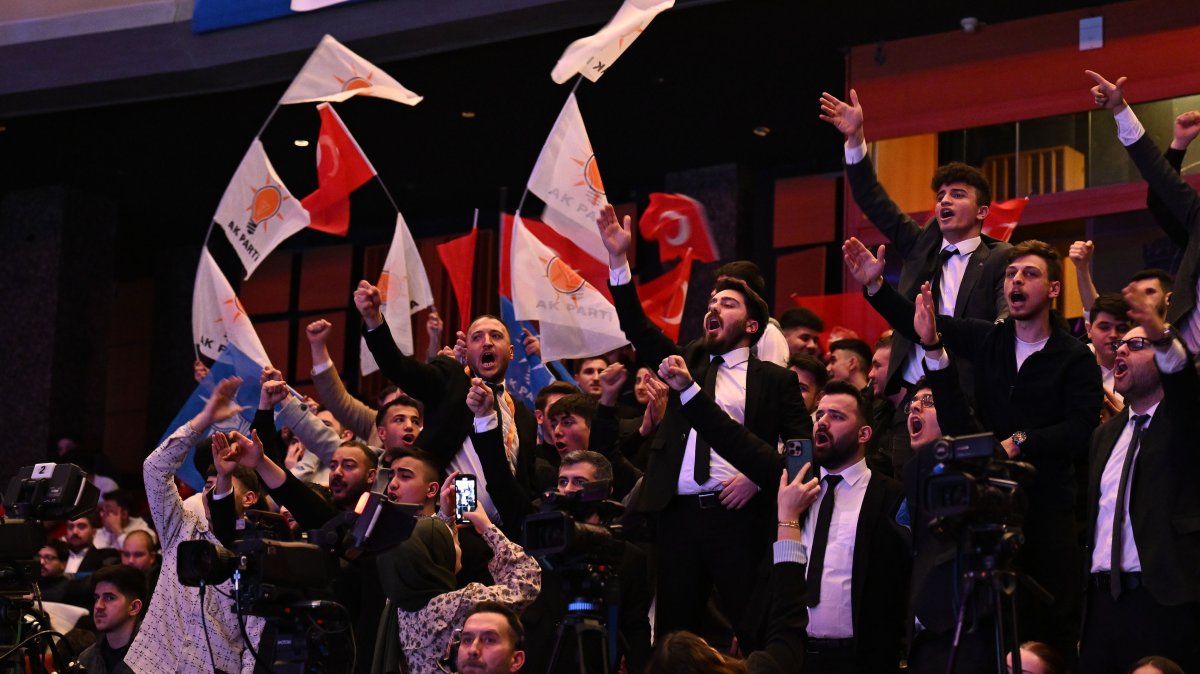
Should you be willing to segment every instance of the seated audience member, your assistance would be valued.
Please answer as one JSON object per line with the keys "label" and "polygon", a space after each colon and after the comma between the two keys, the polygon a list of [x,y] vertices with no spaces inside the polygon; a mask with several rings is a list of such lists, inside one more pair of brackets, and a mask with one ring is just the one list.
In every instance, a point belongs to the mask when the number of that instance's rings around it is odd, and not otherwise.
{"label": "seated audience member", "polygon": [[132,674],[133,670],[124,663],[125,656],[136,634],[148,598],[146,577],[138,569],[122,565],[103,568],[91,577],[94,595],[94,602],[92,614],[99,640],[80,654],[79,662],[86,670],[87,674]]}
{"label": "seated audience member", "polygon": [[[1068,674],[1069,670],[1065,662],[1055,651],[1045,644],[1040,642],[1025,642],[1020,645],[1020,671],[1015,674]],[[1010,674],[1014,672],[1011,652],[1006,657],[1006,671]]]}
{"label": "seated audience member", "polygon": [[524,631],[520,618],[508,605],[500,602],[486,601],[477,604],[468,611],[459,639],[456,657],[456,671],[460,674],[514,674],[522,668],[525,662],[524,641]]}
{"label": "seated audience member", "polygon": [[40,564],[38,580],[38,586],[43,600],[53,602],[64,602],[70,580],[67,576],[65,571],[68,552],[67,544],[59,540],[49,540],[38,552],[38,557]]}
{"label": "seated audience member", "polygon": [[821,361],[823,355],[821,351],[820,335],[825,329],[823,320],[809,309],[801,307],[795,307],[787,310],[780,316],[780,327],[788,343],[790,358],[794,358],[803,353]]}
{"label": "seated audience member", "polygon": [[126,534],[136,530],[148,532],[153,536],[153,530],[143,518],[131,516],[134,503],[132,494],[125,490],[120,489],[103,494],[97,508],[103,527],[96,532],[93,544],[100,549],[120,548]]}
{"label": "seated audience member", "polygon": [[608,365],[607,360],[600,356],[578,359],[573,375],[580,390],[587,395],[599,396],[600,390],[599,378],[600,374]]}
{"label": "seated audience member", "polygon": [[[244,643],[234,611],[233,584],[229,581],[213,586],[201,597],[199,588],[183,586],[178,580],[177,563],[178,546],[182,541],[201,540],[219,544],[208,523],[184,508],[174,480],[175,473],[208,428],[231,417],[238,409],[233,397],[242,379],[232,376],[216,384],[203,410],[168,437],[144,462],[143,477],[152,516],[162,547],[162,572],[149,610],[125,657],[125,664],[136,674],[158,674],[162,672],[177,672],[183,674],[206,674],[216,669],[224,672],[250,674],[254,669],[254,660]],[[250,616],[243,620],[251,644],[257,644],[264,624],[263,618]],[[238,493],[240,486],[234,481],[234,506],[239,508],[251,495]]]}
{"label": "seated audience member", "polygon": [[827,366],[815,357],[806,352],[801,352],[791,357],[788,366],[797,376],[805,408],[811,415],[815,413],[820,392],[828,381],[829,375]]}
{"label": "seated audience member", "polygon": [[1129,670],[1129,674],[1185,674],[1184,669],[1180,667],[1177,663],[1165,657],[1157,656],[1148,656],[1137,661]]}
{"label": "seated audience member", "polygon": [[[328,351],[327,342],[332,333],[332,324],[323,318],[307,325],[305,331],[311,350],[313,367],[311,372],[317,399],[356,437],[366,439],[371,443],[376,443],[377,412],[368,405],[350,395],[343,383]],[[402,395],[401,391],[394,386],[388,386],[381,390],[376,402],[380,409],[392,400]]]}
{"label": "seated audience member", "polygon": [[[777,321],[773,318],[769,318],[758,343],[752,347],[752,354],[762,361],[774,363],[785,368],[791,355],[790,346]],[[753,262],[746,260],[737,260],[724,264],[714,271],[715,281],[731,278],[742,280],[757,294],[766,301],[767,296],[764,277],[759,267]]]}
{"label": "seated audience member", "polygon": [[1174,332],[1157,313],[1154,299],[1131,284],[1124,289],[1130,317],[1136,324],[1119,343],[1114,367],[1116,391],[1124,396],[1126,408],[1092,434],[1088,504],[1088,557],[1090,574],[1086,592],[1086,611],[1079,653],[1082,671],[1099,674],[1124,672],[1136,659],[1153,654],[1168,656],[1187,670],[1200,671],[1200,541],[1186,523],[1200,517],[1200,493],[1194,488],[1200,476],[1200,458],[1195,450],[1200,424],[1197,406],[1200,384],[1192,360]]}
{"label": "seated audience member", "polygon": [[69,555],[66,561],[66,572],[73,574],[87,574],[105,565],[119,563],[119,551],[109,548],[103,549],[97,548],[94,544],[95,537],[101,526],[100,514],[93,511],[84,516],[67,522],[65,541],[69,549]]}
{"label": "seated audience member", "polygon": [[812,466],[806,466],[791,483],[787,483],[786,472],[781,475],[777,496],[777,539],[773,546],[774,562],[768,583],[769,607],[765,613],[766,635],[763,648],[748,654],[744,661],[720,653],[699,636],[687,631],[678,631],[658,638],[645,674],[787,674],[805,670],[805,640],[804,635],[807,613],[803,599],[806,593],[804,576],[807,559],[801,537],[801,519],[816,499],[820,489],[818,479],[806,479]]}
{"label": "seated audience member", "polygon": [[456,589],[455,575],[461,562],[454,521],[455,511],[454,479],[459,474],[451,473],[442,487],[440,512],[436,518],[420,518],[411,536],[405,541],[377,557],[380,581],[387,597],[397,608],[400,646],[406,658],[408,672],[415,674],[438,674],[440,670],[437,661],[445,652],[445,645],[452,633],[462,626],[470,609],[482,601],[496,601],[520,610],[535,599],[540,589],[541,574],[536,561],[526,555],[520,546],[508,540],[480,506],[465,515],[471,525],[490,545],[494,554],[489,567],[496,584],[491,586],[474,583]]}
{"label": "seated audience member", "polygon": [[830,343],[829,348],[827,367],[830,381],[845,381],[861,390],[865,389],[868,385],[868,375],[871,365],[872,354],[870,346],[861,339],[842,339]]}

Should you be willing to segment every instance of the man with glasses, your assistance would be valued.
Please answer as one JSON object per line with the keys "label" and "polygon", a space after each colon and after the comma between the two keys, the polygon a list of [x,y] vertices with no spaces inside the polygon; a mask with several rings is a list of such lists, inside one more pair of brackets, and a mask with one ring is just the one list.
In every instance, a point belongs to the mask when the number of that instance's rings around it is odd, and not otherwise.
{"label": "man with glasses", "polygon": [[1089,575],[1080,652],[1081,671],[1101,673],[1127,671],[1134,662],[1148,655],[1164,655],[1178,662],[1185,671],[1200,671],[1200,542],[1200,495],[1194,487],[1200,480],[1200,455],[1196,450],[1200,421],[1196,404],[1200,383],[1185,349],[1155,309],[1155,299],[1132,284],[1124,290],[1131,317],[1139,325],[1111,344],[1115,348],[1114,387],[1125,398],[1126,408],[1099,428],[1092,438],[1088,499]]}

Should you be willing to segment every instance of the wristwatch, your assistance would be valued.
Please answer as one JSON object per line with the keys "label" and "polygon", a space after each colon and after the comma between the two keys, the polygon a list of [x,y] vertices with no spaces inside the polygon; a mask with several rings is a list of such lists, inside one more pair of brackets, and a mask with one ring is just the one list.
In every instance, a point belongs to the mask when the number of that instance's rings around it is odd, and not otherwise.
{"label": "wristwatch", "polygon": [[1022,430],[1018,430],[1013,433],[1011,437],[1013,443],[1017,448],[1018,450],[1021,449],[1022,445],[1027,439],[1027,433]]}
{"label": "wristwatch", "polygon": [[943,342],[942,335],[939,331],[935,336],[936,338],[933,344],[928,344],[921,343],[920,345],[923,350],[928,351],[935,351],[943,348]]}
{"label": "wristwatch", "polygon": [[1152,345],[1158,347],[1170,344],[1176,337],[1173,327],[1168,323],[1166,323],[1162,332],[1162,336],[1158,339],[1149,341]]}

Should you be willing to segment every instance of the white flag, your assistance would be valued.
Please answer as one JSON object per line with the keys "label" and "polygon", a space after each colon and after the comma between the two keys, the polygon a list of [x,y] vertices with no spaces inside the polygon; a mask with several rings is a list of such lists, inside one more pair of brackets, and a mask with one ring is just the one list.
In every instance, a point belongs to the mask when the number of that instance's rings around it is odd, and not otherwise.
{"label": "white flag", "polygon": [[231,344],[248,357],[264,367],[270,362],[263,346],[240,301],[208,250],[203,248],[193,291],[193,330],[194,342],[200,353],[214,360],[219,357],[226,344]]}
{"label": "white flag", "polygon": [[291,0],[290,9],[294,12],[307,12],[345,2],[348,0]]}
{"label": "white flag", "polygon": [[343,101],[357,95],[361,95],[387,99],[412,106],[420,102],[422,97],[410,91],[382,70],[356,54],[329,35],[325,35],[280,100],[280,104],[328,101],[333,102]]}
{"label": "white flag", "polygon": [[658,14],[674,5],[674,0],[625,0],[612,20],[595,34],[575,41],[568,46],[552,71],[551,76],[556,83],[562,84],[578,73],[595,83],[618,57],[625,51]]}
{"label": "white flag", "polygon": [[599,261],[608,261],[608,253],[600,237],[596,222],[600,212],[607,204],[597,163],[574,94],[570,94],[541,152],[528,182],[528,189],[547,205],[541,219]]}
{"label": "white flag", "polygon": [[620,328],[615,308],[607,299],[526,228],[519,217],[514,218],[511,269],[511,277],[515,316],[519,320],[536,320],[540,323],[542,360],[546,361],[585,357],[605,353],[629,343]]}
{"label": "white flag", "polygon": [[219,203],[214,219],[227,236],[245,267],[247,280],[261,262],[279,243],[309,225],[310,217],[299,201],[291,195],[274,170],[260,141],[255,138]]}
{"label": "white flag", "polygon": [[[422,260],[402,215],[398,213],[394,236],[377,286],[380,290],[383,302],[382,313],[397,345],[403,354],[412,355],[414,351],[411,315],[433,304],[432,292]],[[360,351],[360,369],[363,376],[372,373],[379,369],[364,340],[362,340]]]}

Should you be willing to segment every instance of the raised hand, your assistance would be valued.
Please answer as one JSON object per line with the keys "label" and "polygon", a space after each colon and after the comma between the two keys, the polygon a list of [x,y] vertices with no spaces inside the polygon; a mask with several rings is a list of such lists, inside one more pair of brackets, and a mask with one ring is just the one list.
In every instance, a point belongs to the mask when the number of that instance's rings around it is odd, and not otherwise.
{"label": "raised hand", "polygon": [[1086,267],[1090,265],[1094,250],[1094,242],[1090,240],[1086,241],[1075,241],[1070,245],[1068,257],[1075,263],[1077,267]]}
{"label": "raised hand", "polygon": [[429,338],[430,342],[436,344],[440,342],[440,336],[444,326],[443,321],[435,309],[431,309],[426,321],[426,331]]}
{"label": "raised hand", "polygon": [[229,433],[229,441],[233,446],[234,450],[232,455],[236,463],[255,470],[263,459],[263,446],[257,432],[252,429],[252,436],[248,438],[235,430]]}
{"label": "raised hand", "polygon": [[285,457],[285,467],[290,471],[303,460],[305,452],[305,448],[302,442],[294,438],[288,446]]}
{"label": "raised hand", "polygon": [[216,385],[207,401],[204,409],[193,419],[192,428],[197,431],[202,431],[212,424],[224,421],[241,412],[244,408],[235,401],[235,395],[242,382],[241,377],[233,376],[223,380]]}
{"label": "raised hand", "polygon": [[310,323],[306,326],[305,333],[310,345],[314,347],[325,348],[328,340],[332,333],[332,323],[325,319],[320,319]]}
{"label": "raised hand", "polygon": [[931,345],[937,342],[936,309],[929,282],[924,282],[921,287],[920,292],[914,300],[915,307],[914,320],[914,329],[919,337],[922,344]]}
{"label": "raised hand", "polygon": [[786,470],[782,471],[777,498],[777,510],[778,520],[784,522],[798,521],[799,517],[815,502],[820,492],[820,482],[815,476],[810,479],[808,477],[812,464],[805,464],[794,480],[789,483]]}
{"label": "raised hand", "polygon": [[382,296],[379,288],[362,279],[353,294],[354,303],[363,319],[368,330],[373,330],[383,323],[383,319],[381,311],[382,301]]}
{"label": "raised hand", "polygon": [[654,376],[649,376],[645,382],[648,400],[639,431],[642,437],[648,437],[654,430],[664,417],[669,397],[669,386]]}
{"label": "raised hand", "polygon": [[278,380],[267,380],[261,385],[260,393],[259,410],[269,410],[273,409],[275,405],[284,401],[290,393],[288,386],[285,382]]}
{"label": "raised hand", "polygon": [[610,269],[617,269],[623,267],[627,262],[627,253],[632,243],[632,233],[631,218],[626,215],[622,221],[617,215],[614,208],[610,205],[606,205],[601,211],[598,217],[597,222],[602,241],[610,254]]}
{"label": "raised hand", "polygon": [[1122,292],[1129,309],[1128,314],[1129,319],[1144,329],[1148,338],[1153,341],[1161,339],[1166,328],[1166,324],[1157,309],[1157,300],[1135,283],[1131,283],[1124,288]]}
{"label": "raised hand", "polygon": [[467,349],[466,334],[461,330],[456,332],[456,341],[453,348],[453,357],[461,364],[465,364],[467,356]]}
{"label": "raised hand", "polygon": [[1179,150],[1186,150],[1190,144],[1200,133],[1200,111],[1188,111],[1179,115],[1176,119],[1174,125],[1174,136],[1171,144],[1171,148]]}
{"label": "raised hand", "polygon": [[855,90],[851,89],[849,93],[850,102],[846,103],[827,92],[823,92],[820,101],[822,113],[818,118],[831,124],[846,137],[847,141],[856,146],[864,143],[863,126],[863,112]]}
{"label": "raised hand", "polygon": [[522,332],[524,336],[523,341],[523,347],[528,357],[540,357],[540,339],[527,328],[522,327]]}
{"label": "raised hand", "polygon": [[1123,92],[1127,77],[1123,76],[1117,79],[1115,83],[1109,81],[1094,71],[1084,70],[1086,74],[1096,83],[1091,89],[1095,104],[1101,108],[1112,111],[1114,115],[1120,112],[1127,106],[1123,96]]}
{"label": "raised hand", "polygon": [[231,446],[227,436],[223,433],[218,431],[213,433],[211,447],[213,463],[218,476],[225,477],[229,476],[239,464],[236,448]]}
{"label": "raised hand", "polygon": [[452,471],[446,478],[442,484],[439,493],[439,510],[442,516],[453,521],[456,516],[456,495],[455,480],[459,475],[461,471]]}
{"label": "raised hand", "polygon": [[658,370],[658,377],[676,391],[682,391],[689,387],[694,381],[683,358],[678,355],[672,355],[667,357],[662,361]]}
{"label": "raised hand", "polygon": [[196,383],[200,383],[209,373],[209,369],[203,362],[198,359],[195,359],[193,365],[193,376]]}
{"label": "raised hand", "polygon": [[872,294],[878,291],[882,284],[882,274],[886,265],[885,258],[886,245],[880,245],[876,254],[872,254],[870,250],[857,238],[852,237],[844,242],[843,249],[844,261],[852,276]]}
{"label": "raised hand", "polygon": [[618,362],[610,365],[603,370],[600,375],[600,384],[601,388],[600,403],[607,406],[614,406],[627,379],[627,371],[624,365]]}
{"label": "raised hand", "polygon": [[490,416],[495,413],[494,393],[490,387],[486,386],[481,378],[476,377],[471,379],[471,385],[466,398],[466,403],[468,407],[477,418],[484,418]]}

